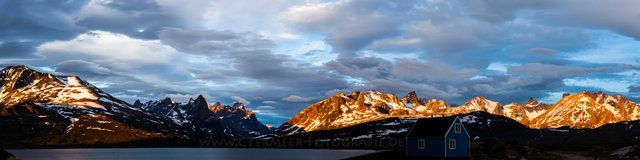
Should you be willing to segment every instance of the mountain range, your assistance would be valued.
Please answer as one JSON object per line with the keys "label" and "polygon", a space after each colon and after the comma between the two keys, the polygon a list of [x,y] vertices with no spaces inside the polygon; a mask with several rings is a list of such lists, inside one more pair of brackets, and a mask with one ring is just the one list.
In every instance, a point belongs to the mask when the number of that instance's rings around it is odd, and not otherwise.
{"label": "mountain range", "polygon": [[181,104],[171,100],[169,97],[159,101],[150,101],[143,104],[138,99],[134,104],[135,107],[139,107],[147,111],[155,114],[162,115],[172,120],[176,123],[192,128],[200,132],[208,134],[223,135],[233,137],[253,137],[265,134],[271,131],[268,127],[260,122],[252,111],[245,108],[244,104],[240,103],[234,103],[234,106],[222,105],[219,101],[212,105],[208,105],[204,97],[201,95],[195,99],[191,99],[185,104]]}
{"label": "mountain range", "polygon": [[390,118],[422,118],[458,115],[481,111],[513,119],[526,126],[537,129],[548,128],[557,128],[567,126],[576,129],[592,129],[607,124],[640,119],[640,106],[620,95],[610,96],[601,92],[593,93],[586,91],[574,94],[565,94],[562,99],[555,104],[548,104],[540,103],[532,98],[522,104],[514,103],[503,105],[498,102],[492,101],[480,96],[474,97],[463,105],[452,107],[444,101],[435,99],[418,98],[415,92],[410,92],[404,98],[399,98],[393,94],[372,91],[362,92],[356,91],[346,95],[341,93],[321,101],[304,109],[276,130],[275,134],[282,135],[313,131],[338,129],[373,121]]}
{"label": "mountain range", "polygon": [[0,71],[0,126],[3,130],[0,136],[1,146],[14,146],[18,144],[42,146],[49,145],[79,145],[111,144],[154,139],[187,139],[191,137],[213,136],[218,137],[253,137],[267,133],[271,130],[258,121],[254,113],[245,109],[243,104],[237,103],[232,106],[223,106],[219,103],[209,106],[203,96],[199,96],[185,104],[176,103],[167,98],[161,101],[151,101],[143,104],[138,101],[132,105],[114,97],[76,76],[62,76],[39,72],[23,66],[9,66]]}
{"label": "mountain range", "polygon": [[[9,66],[0,71],[0,127],[3,131],[0,135],[1,146],[8,146],[84,145],[111,144],[158,139],[190,139],[209,136],[234,139],[253,138],[296,137],[307,135],[332,137],[337,135],[359,137],[400,136],[405,133],[415,119],[448,116],[462,116],[464,122],[468,125],[474,126],[475,119],[469,115],[489,119],[481,125],[475,126],[479,132],[490,132],[494,135],[507,135],[486,129],[516,125],[523,134],[531,135],[544,131],[539,129],[568,128],[572,130],[593,129],[608,125],[624,123],[631,129],[627,122],[640,120],[640,109],[637,104],[620,95],[609,96],[601,92],[591,93],[587,91],[573,94],[566,94],[555,104],[540,103],[532,98],[526,102],[503,105],[497,102],[478,96],[459,106],[447,104],[444,100],[419,98],[414,91],[401,98],[393,94],[375,91],[340,93],[305,108],[277,129],[261,123],[253,112],[240,103],[225,106],[218,102],[209,105],[202,95],[183,103],[179,103],[167,98],[155,101],[127,103],[114,97],[76,76],[62,76],[39,72],[23,66]],[[493,122],[494,125],[505,125],[490,127],[491,119],[504,121],[504,124]],[[481,138],[491,135],[479,134]]]}
{"label": "mountain range", "polygon": [[144,111],[115,98],[76,76],[59,76],[35,71],[23,66],[10,66],[0,71],[0,83],[1,87],[0,96],[0,128],[2,128],[2,141],[9,144],[18,144],[27,143],[39,145],[68,144],[92,144],[115,143],[146,139],[177,137],[188,134],[188,130],[168,119]]}

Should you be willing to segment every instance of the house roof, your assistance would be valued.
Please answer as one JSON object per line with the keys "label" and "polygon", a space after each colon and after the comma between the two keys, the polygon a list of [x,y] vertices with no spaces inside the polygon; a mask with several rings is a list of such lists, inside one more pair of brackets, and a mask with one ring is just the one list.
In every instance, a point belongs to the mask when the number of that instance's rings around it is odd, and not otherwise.
{"label": "house roof", "polygon": [[450,127],[455,120],[456,119],[455,115],[450,117],[427,118],[421,118],[417,120],[407,137],[444,137],[447,133]]}

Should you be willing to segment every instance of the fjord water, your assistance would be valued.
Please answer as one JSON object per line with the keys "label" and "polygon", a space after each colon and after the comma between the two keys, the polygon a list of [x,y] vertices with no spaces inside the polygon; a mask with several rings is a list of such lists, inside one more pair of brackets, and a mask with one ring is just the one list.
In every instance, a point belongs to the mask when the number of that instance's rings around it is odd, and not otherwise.
{"label": "fjord water", "polygon": [[104,160],[112,160],[116,159],[121,160],[154,159],[203,159],[224,160],[228,159],[241,160],[270,159],[286,160],[289,159],[295,160],[304,159],[341,159],[376,152],[371,150],[331,150],[309,149],[274,149],[252,148],[92,148],[88,149],[19,149],[7,150],[19,159],[32,160],[70,159],[69,160],[81,159]]}

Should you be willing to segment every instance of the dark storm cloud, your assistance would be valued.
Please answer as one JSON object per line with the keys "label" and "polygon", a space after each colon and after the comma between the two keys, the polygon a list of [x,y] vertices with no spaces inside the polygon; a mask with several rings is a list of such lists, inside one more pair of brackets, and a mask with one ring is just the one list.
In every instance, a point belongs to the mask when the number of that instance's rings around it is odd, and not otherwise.
{"label": "dark storm cloud", "polygon": [[37,49],[33,48],[37,45],[37,43],[29,42],[24,42],[8,41],[10,42],[6,42],[0,43],[0,58],[35,58],[40,57],[35,53]]}

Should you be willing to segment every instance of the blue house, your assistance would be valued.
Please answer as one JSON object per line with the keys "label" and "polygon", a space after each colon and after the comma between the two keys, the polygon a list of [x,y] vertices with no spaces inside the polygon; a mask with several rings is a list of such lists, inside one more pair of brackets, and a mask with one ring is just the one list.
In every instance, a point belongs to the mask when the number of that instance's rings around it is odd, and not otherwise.
{"label": "blue house", "polygon": [[460,158],[469,157],[470,149],[470,139],[469,135],[461,121],[457,117],[452,117],[426,118],[419,118],[410,131],[407,136],[406,151],[407,156],[416,157],[452,158]]}

